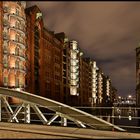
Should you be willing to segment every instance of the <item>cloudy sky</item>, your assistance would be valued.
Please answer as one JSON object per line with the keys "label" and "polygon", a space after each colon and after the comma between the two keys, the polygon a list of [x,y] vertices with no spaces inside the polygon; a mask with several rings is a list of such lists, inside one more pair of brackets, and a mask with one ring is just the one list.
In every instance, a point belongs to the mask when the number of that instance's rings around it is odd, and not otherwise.
{"label": "cloudy sky", "polygon": [[87,1],[81,2],[60,2],[62,1],[54,2],[36,1],[27,2],[27,7],[34,5],[37,5],[40,9],[42,11],[45,25],[49,30],[55,31],[55,33],[61,32],[65,32],[69,39],[71,40],[73,39],[78,41],[79,47],[83,50],[85,55],[90,57],[97,61],[97,65],[102,68],[105,75],[109,75],[111,79],[113,84],[118,90],[118,94],[123,96],[127,96],[129,94],[135,94],[135,74],[136,76],[135,69],[135,49],[138,45],[140,41],[140,2],[85,2]]}

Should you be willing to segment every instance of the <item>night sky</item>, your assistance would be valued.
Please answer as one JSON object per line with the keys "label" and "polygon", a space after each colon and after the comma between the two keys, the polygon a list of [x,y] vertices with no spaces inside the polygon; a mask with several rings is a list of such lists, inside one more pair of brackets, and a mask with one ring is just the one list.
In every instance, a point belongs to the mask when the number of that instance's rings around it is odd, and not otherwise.
{"label": "night sky", "polygon": [[39,7],[43,14],[44,21],[45,27],[52,31],[56,32],[54,33],[63,32],[67,35],[70,40],[77,40],[80,48],[84,51],[85,56],[90,57],[97,62],[98,67],[102,68],[103,72],[111,78],[112,84],[118,89],[118,94],[122,96],[126,96],[129,94],[135,94],[136,75],[135,62],[135,49],[138,45],[140,41],[140,2],[85,2],[87,1],[81,2],[60,2],[62,1],[54,2],[36,1],[27,2],[27,7],[34,5],[36,5]]}

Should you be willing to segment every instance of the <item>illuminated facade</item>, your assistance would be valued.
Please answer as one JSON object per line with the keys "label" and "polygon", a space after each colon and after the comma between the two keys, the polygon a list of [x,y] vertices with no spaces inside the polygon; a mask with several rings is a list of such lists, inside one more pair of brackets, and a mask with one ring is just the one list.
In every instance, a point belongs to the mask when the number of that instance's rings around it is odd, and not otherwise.
{"label": "illuminated facade", "polygon": [[79,55],[78,57],[79,53],[79,50],[77,46],[77,42],[75,41],[70,41],[70,77],[69,75],[70,81],[70,95],[72,95],[76,96],[80,93],[78,93],[79,83]]}
{"label": "illuminated facade", "polygon": [[97,105],[101,105],[103,97],[102,98],[103,90],[103,74],[101,70],[102,69],[98,69],[97,74]]}
{"label": "illuminated facade", "polygon": [[92,76],[91,74],[92,80],[91,78],[92,82],[92,106],[95,106],[97,101],[97,72],[98,68],[96,64],[96,61],[92,61],[90,62],[91,66],[91,70]]}
{"label": "illuminated facade", "polygon": [[25,88],[26,65],[26,58],[27,60],[26,53],[26,48],[27,50],[26,41],[26,19],[24,11],[26,6],[26,2],[21,2],[17,1],[11,2],[13,1],[2,1],[4,2],[0,2],[0,5],[2,10],[0,10],[1,22],[1,40],[2,38],[0,45],[1,56],[0,58],[2,63],[0,65],[0,82],[2,86],[19,90],[24,90]]}

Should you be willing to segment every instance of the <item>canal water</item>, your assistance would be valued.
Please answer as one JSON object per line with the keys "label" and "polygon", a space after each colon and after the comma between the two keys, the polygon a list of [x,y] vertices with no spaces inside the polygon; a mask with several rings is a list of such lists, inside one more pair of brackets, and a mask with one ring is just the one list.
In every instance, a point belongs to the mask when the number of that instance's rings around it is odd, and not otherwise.
{"label": "canal water", "polygon": [[114,124],[119,126],[131,132],[140,132],[140,128],[136,128],[139,127],[140,127],[139,124],[140,119],[138,117],[138,110],[135,108],[127,107],[129,108],[116,108],[114,112],[115,119],[114,120]]}

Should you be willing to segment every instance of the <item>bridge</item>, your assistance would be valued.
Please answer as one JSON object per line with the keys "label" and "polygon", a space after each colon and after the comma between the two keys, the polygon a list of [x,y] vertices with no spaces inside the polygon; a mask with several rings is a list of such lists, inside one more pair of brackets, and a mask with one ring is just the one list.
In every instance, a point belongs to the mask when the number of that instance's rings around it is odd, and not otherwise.
{"label": "bridge", "polygon": [[[88,132],[100,130],[98,132],[101,130],[112,130],[112,134],[119,131],[122,135],[122,132],[126,133],[126,130],[121,128],[102,119],[85,112],[70,106],[61,103],[53,100],[36,95],[27,92],[14,90],[1,87],[0,88],[0,129],[7,129],[2,127],[6,126],[9,130],[9,126],[18,125],[26,125],[26,127],[21,127],[22,131],[26,131],[22,129],[25,128],[26,130],[31,128],[32,125],[33,127],[33,121],[36,121],[36,118],[39,118],[40,122],[36,122],[38,127],[40,127],[41,122],[42,123],[41,128],[46,127],[46,128],[54,125],[58,127],[58,124],[60,124],[61,128],[64,128],[60,130],[64,130],[66,127],[67,128],[67,130],[70,123],[73,127],[73,133],[76,128],[81,131],[84,130],[89,130],[85,132]],[[16,99],[20,101],[16,104],[11,104],[9,98]],[[43,134],[43,129],[42,132]],[[106,131],[104,132],[107,133]],[[62,136],[65,137],[67,136]]]}

